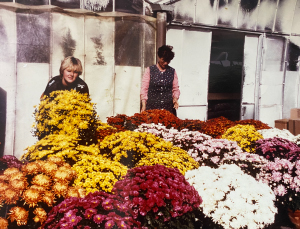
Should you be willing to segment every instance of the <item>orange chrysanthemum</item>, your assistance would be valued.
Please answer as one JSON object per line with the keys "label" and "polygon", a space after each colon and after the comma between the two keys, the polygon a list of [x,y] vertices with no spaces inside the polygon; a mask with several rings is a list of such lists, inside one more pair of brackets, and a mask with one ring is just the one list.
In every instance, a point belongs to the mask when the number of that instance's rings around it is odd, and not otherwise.
{"label": "orange chrysanthemum", "polygon": [[25,203],[29,205],[29,207],[34,207],[40,200],[41,202],[42,197],[40,191],[39,191],[35,189],[26,189],[28,190],[24,191],[23,196],[24,201],[25,199]]}
{"label": "orange chrysanthemum", "polygon": [[27,224],[28,217],[29,213],[24,208],[20,207],[14,207],[10,209],[9,216],[8,218],[12,221],[10,222],[16,221],[18,226],[25,225]]}
{"label": "orange chrysanthemum", "polygon": [[48,157],[47,161],[52,162],[59,166],[61,166],[64,162],[61,158],[53,156],[54,157]]}
{"label": "orange chrysanthemum", "polygon": [[1,175],[0,176],[0,180],[1,182],[5,181],[9,179],[8,176],[7,176],[3,174]]}
{"label": "orange chrysanthemum", "polygon": [[11,180],[9,181],[17,179],[20,180],[26,180],[26,179],[25,175],[21,172],[19,172],[11,174],[9,179]]}
{"label": "orange chrysanthemum", "polygon": [[52,188],[52,190],[55,194],[56,195],[60,197],[61,196],[65,196],[67,192],[68,188],[68,185],[64,183],[58,182],[54,184]]}
{"label": "orange chrysanthemum", "polygon": [[0,228],[3,229],[7,229],[8,227],[8,221],[5,219],[1,217],[0,218]]}
{"label": "orange chrysanthemum", "polygon": [[4,201],[8,204],[16,204],[16,203],[19,198],[19,192],[16,191],[12,189],[6,189],[3,194],[2,197]]}
{"label": "orange chrysanthemum", "polygon": [[58,168],[58,166],[53,162],[49,161],[45,161],[41,169],[43,173],[44,173],[50,176],[53,176],[55,172]]}
{"label": "orange chrysanthemum", "polygon": [[22,179],[13,179],[15,180],[10,180],[10,186],[15,190],[21,192],[28,187],[28,182],[26,180]]}
{"label": "orange chrysanthemum", "polygon": [[80,197],[80,192],[79,194],[78,188],[74,187],[70,187],[67,192],[66,197],[66,198],[75,197]]}
{"label": "orange chrysanthemum", "polygon": [[54,176],[54,180],[59,181],[69,181],[73,178],[74,172],[73,174],[73,170],[65,168],[66,167],[61,167],[55,172]]}
{"label": "orange chrysanthemum", "polygon": [[47,192],[44,192],[44,194],[42,198],[42,201],[46,203],[49,207],[53,206],[55,202],[55,197],[54,193],[53,193],[49,191],[45,191]]}
{"label": "orange chrysanthemum", "polygon": [[32,184],[45,187],[49,187],[51,184],[51,178],[48,176],[43,174],[40,174],[36,175],[34,178],[33,176],[32,183]]}
{"label": "orange chrysanthemum", "polygon": [[4,182],[0,182],[0,193],[3,193],[7,188],[8,190],[9,186],[8,184]]}
{"label": "orange chrysanthemum", "polygon": [[25,165],[22,167],[22,171],[26,174],[35,174],[39,173],[41,168],[39,163],[37,162],[39,161],[36,161],[29,163]]}
{"label": "orange chrysanthemum", "polygon": [[31,187],[30,185],[30,189],[34,189],[40,191],[38,192],[43,193],[48,190],[43,186],[36,185],[32,185]]}
{"label": "orange chrysanthemum", "polygon": [[34,220],[37,224],[38,222],[43,223],[47,218],[47,212],[42,208],[36,208],[33,212],[36,216],[35,215]]}
{"label": "orange chrysanthemum", "polygon": [[15,173],[19,173],[21,171],[17,168],[8,168],[2,173],[5,175],[9,177],[13,174]]}

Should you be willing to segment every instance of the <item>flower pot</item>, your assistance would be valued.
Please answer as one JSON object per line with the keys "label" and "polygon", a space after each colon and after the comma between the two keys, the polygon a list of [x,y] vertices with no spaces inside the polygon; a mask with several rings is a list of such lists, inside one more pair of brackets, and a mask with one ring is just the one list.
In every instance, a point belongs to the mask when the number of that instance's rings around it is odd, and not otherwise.
{"label": "flower pot", "polygon": [[289,209],[288,210],[288,215],[292,223],[294,224],[296,229],[300,229],[300,210],[296,210],[295,212]]}

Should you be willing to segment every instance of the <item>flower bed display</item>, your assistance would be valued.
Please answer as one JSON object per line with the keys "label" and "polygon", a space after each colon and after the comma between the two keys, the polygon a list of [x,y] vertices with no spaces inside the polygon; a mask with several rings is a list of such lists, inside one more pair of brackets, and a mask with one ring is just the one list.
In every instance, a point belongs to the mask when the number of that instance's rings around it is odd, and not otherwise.
{"label": "flower bed display", "polygon": [[[189,183],[193,185],[203,199],[203,201],[200,207],[206,217],[211,217],[214,223],[225,228],[232,228],[236,229],[243,228],[262,228],[273,223],[277,210],[274,205],[275,195],[269,186],[259,182],[249,175],[243,173],[239,167],[235,165],[221,165],[218,169],[214,169],[207,166],[202,166],[195,170],[188,171],[185,176]],[[211,225],[206,225],[206,228],[214,228],[215,224]]]}
{"label": "flower bed display", "polygon": [[101,122],[89,97],[73,91],[55,92],[42,101],[35,111],[36,122],[33,133],[39,140],[33,145],[28,147],[20,161],[12,156],[6,156],[0,159],[3,173],[0,177],[0,228],[41,228],[81,228],[86,229],[99,228],[180,229],[255,228],[272,227],[276,210],[275,206],[289,207],[293,210],[300,208],[298,202],[300,194],[300,165],[298,153],[299,136],[292,136],[288,133],[273,129],[258,120],[242,120],[234,122],[222,117],[205,121],[195,120],[181,120],[166,110],[150,110],[130,116],[120,114],[107,119],[108,124]]}

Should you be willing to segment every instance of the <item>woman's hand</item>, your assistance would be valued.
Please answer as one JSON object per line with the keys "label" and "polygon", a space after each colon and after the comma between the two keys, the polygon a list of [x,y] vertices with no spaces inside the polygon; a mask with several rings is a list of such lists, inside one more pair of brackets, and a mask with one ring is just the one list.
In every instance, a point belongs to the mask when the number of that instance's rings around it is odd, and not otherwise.
{"label": "woman's hand", "polygon": [[142,100],[142,104],[141,111],[142,112],[146,110],[146,100]]}
{"label": "woman's hand", "polygon": [[174,109],[175,107],[176,111],[179,107],[178,99],[177,98],[173,98]]}

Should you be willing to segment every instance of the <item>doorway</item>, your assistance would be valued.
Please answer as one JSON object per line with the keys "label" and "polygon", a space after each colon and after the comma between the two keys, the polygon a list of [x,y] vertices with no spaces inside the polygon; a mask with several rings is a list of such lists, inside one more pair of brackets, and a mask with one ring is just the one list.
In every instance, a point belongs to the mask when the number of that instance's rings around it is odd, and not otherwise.
{"label": "doorway", "polygon": [[230,120],[235,121],[240,119],[242,86],[243,63],[244,41],[245,36],[243,33],[219,30],[214,30],[212,33],[211,54],[210,59],[208,92],[208,106],[207,119],[216,118],[222,116]]}

